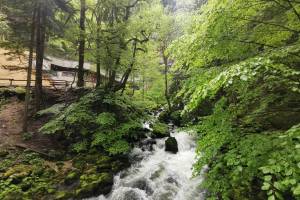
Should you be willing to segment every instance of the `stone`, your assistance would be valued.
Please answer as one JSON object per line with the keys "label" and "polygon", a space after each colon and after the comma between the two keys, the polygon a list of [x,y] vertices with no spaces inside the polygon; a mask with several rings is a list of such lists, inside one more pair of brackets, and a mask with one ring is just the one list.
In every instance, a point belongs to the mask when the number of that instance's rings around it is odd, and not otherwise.
{"label": "stone", "polygon": [[177,141],[175,137],[169,137],[165,142],[165,151],[166,151],[176,154],[178,151],[178,145]]}
{"label": "stone", "polygon": [[158,122],[158,123],[153,124],[152,126],[153,132],[152,130],[152,135],[156,138],[160,138],[169,137],[170,135],[168,125],[161,123]]}
{"label": "stone", "polygon": [[107,195],[111,190],[113,185],[113,175],[105,172],[105,173],[96,174],[90,175],[82,175],[80,178],[80,185],[79,189],[76,190],[76,197],[79,198],[87,198],[93,196],[97,196],[101,194]]}
{"label": "stone", "polygon": [[79,179],[79,175],[80,176],[78,171],[73,171],[69,172],[67,176],[65,178],[64,182],[66,185],[70,185],[77,181]]}
{"label": "stone", "polygon": [[6,157],[9,153],[9,152],[4,150],[0,150],[0,158],[2,158]]}

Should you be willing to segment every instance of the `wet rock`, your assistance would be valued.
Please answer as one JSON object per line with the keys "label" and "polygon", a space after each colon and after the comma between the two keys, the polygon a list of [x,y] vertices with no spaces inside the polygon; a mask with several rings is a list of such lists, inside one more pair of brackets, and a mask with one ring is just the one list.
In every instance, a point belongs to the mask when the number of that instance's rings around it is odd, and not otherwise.
{"label": "wet rock", "polygon": [[101,174],[83,175],[80,178],[80,185],[79,189],[76,190],[76,197],[79,198],[85,198],[93,196],[97,196],[101,194],[107,194],[111,191],[113,184],[113,175],[109,173],[99,173]]}
{"label": "wet rock", "polygon": [[139,179],[133,182],[130,186],[133,188],[137,188],[144,191],[149,195],[149,194],[153,194],[154,191],[153,190],[149,184],[149,182],[145,179],[141,178],[143,179]]}
{"label": "wet rock", "polygon": [[69,199],[74,195],[72,193],[64,191],[60,191],[56,193],[54,199],[57,200],[65,200]]}
{"label": "wet rock", "polygon": [[161,123],[156,123],[152,125],[152,130],[153,128],[152,135],[156,138],[160,138],[169,137],[170,135],[168,125]]}
{"label": "wet rock", "polygon": [[181,116],[181,111],[176,111],[172,113],[171,112],[170,118],[173,123],[177,126],[181,126],[182,117]]}
{"label": "wet rock", "polygon": [[133,190],[129,190],[131,191],[126,191],[124,194],[124,198],[123,196],[122,200],[140,200],[142,199],[139,194],[135,191]]}
{"label": "wet rock", "polygon": [[175,153],[175,155],[178,151],[178,145],[177,141],[175,137],[170,137],[166,140],[165,145],[165,150],[169,152]]}
{"label": "wet rock", "polygon": [[159,121],[167,123],[170,121],[170,113],[166,110],[164,111],[160,111],[160,113],[158,117]]}
{"label": "wet rock", "polygon": [[157,143],[155,139],[147,139],[143,141],[142,141],[139,146],[140,146],[140,149],[141,147],[143,151],[147,150],[149,151],[153,151],[153,145],[155,145]]}
{"label": "wet rock", "polygon": [[171,177],[168,177],[166,181],[171,184],[173,184],[177,186],[179,185],[175,177],[169,176]]}
{"label": "wet rock", "polygon": [[66,185],[70,185],[77,181],[78,180],[80,175],[79,172],[80,171],[75,170],[70,172],[69,172],[65,178],[64,182]]}
{"label": "wet rock", "polygon": [[9,152],[4,150],[0,150],[0,158],[2,158],[6,157],[9,153]]}

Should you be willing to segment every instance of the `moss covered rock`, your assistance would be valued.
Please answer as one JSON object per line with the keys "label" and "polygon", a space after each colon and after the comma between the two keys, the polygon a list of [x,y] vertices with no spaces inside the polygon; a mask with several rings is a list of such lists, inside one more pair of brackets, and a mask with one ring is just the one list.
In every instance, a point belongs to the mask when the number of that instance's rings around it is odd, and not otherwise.
{"label": "moss covered rock", "polygon": [[65,200],[69,199],[74,195],[70,192],[63,191],[59,191],[55,194],[54,199],[57,200]]}
{"label": "moss covered rock", "polygon": [[66,177],[65,176],[64,182],[66,185],[70,185],[77,181],[78,179],[79,181],[80,173],[78,170],[74,170],[70,172],[69,172]]}
{"label": "moss covered rock", "polygon": [[162,138],[170,136],[168,125],[165,125],[167,124],[156,122],[158,123],[153,124],[152,126],[153,132],[152,130],[152,135],[156,138]]}
{"label": "moss covered rock", "polygon": [[4,150],[0,150],[0,158],[2,158],[6,157],[9,153],[8,151]]}
{"label": "moss covered rock", "polygon": [[169,137],[165,142],[165,150],[169,152],[175,153],[175,155],[178,151],[178,145],[177,141],[175,137]]}
{"label": "moss covered rock", "polygon": [[104,173],[95,174],[89,175],[82,175],[80,178],[80,185],[79,189],[76,190],[76,197],[79,198],[85,198],[93,196],[97,196],[101,194],[107,194],[111,191],[113,184],[113,175],[109,173],[104,172]]}

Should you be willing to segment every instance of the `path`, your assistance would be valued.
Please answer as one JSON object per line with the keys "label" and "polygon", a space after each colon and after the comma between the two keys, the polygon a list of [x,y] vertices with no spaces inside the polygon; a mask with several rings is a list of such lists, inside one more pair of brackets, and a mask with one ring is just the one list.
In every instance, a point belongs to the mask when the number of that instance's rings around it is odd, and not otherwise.
{"label": "path", "polygon": [[38,121],[30,122],[30,128],[29,132],[33,132],[33,138],[28,141],[24,141],[22,135],[23,135],[22,131],[24,103],[19,101],[15,99],[13,99],[8,103],[0,108],[0,148],[3,148],[21,146],[25,148],[29,148],[34,150],[41,151],[48,149],[52,149],[53,145],[49,137],[47,137],[38,133],[38,130],[44,122],[40,120]]}

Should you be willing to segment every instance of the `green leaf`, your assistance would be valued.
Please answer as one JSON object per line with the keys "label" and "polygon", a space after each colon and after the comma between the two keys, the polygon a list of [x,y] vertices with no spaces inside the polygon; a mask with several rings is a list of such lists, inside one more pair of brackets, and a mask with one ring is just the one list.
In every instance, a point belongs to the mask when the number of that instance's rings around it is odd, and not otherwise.
{"label": "green leaf", "polygon": [[270,182],[272,180],[272,176],[268,175],[266,176],[264,176],[264,180],[267,182]]}
{"label": "green leaf", "polygon": [[275,200],[275,196],[273,195],[272,195],[268,197],[268,200]]}
{"label": "green leaf", "polygon": [[264,182],[262,188],[260,189],[265,190],[269,190],[271,185],[268,183]]}
{"label": "green leaf", "polygon": [[298,196],[299,194],[300,196],[300,184],[298,184],[297,187],[296,186],[294,190],[293,188],[293,194]]}

